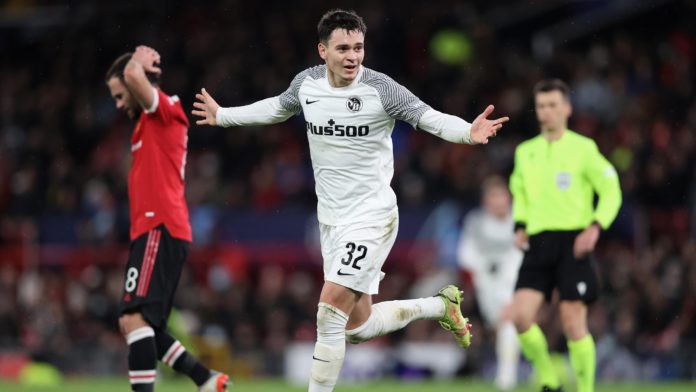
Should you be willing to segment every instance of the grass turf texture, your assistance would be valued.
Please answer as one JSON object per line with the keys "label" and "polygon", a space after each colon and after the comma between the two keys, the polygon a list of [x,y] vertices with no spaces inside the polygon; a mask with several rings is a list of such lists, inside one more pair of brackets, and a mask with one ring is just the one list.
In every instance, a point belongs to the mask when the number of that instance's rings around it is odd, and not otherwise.
{"label": "grass turf texture", "polygon": [[[355,392],[359,391],[380,392],[442,392],[446,391],[469,392],[492,392],[496,391],[495,387],[490,383],[478,380],[465,380],[409,382],[390,380],[376,382],[353,384],[339,384],[335,391]],[[62,384],[54,386],[26,386],[0,381],[0,392],[47,392],[60,391],[83,392],[125,392],[131,390],[125,378],[100,379],[94,378],[72,379],[65,380]],[[696,383],[649,383],[632,382],[628,383],[603,383],[598,385],[596,392],[691,392],[696,391]],[[292,386],[282,381],[271,380],[255,381],[242,380],[235,383],[229,392],[301,392],[306,391],[305,387]],[[184,379],[158,381],[155,390],[162,392],[196,392],[195,386],[189,381]],[[539,389],[529,386],[523,386],[513,390],[517,392],[537,392]],[[569,392],[576,391],[573,386],[569,386],[565,389]]]}

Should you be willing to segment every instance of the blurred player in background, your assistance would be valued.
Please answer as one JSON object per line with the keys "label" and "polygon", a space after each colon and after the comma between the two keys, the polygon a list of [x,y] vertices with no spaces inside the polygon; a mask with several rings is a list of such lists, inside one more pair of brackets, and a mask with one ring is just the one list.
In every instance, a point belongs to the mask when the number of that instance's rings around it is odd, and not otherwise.
{"label": "blurred player in background", "polygon": [[395,195],[389,184],[393,176],[393,151],[391,135],[396,119],[401,120],[451,142],[473,144],[485,143],[500,129],[507,118],[487,120],[494,108],[490,106],[470,124],[459,118],[436,111],[389,77],[363,66],[366,27],[361,17],[353,12],[336,10],[325,13],[318,25],[318,51],[325,64],[309,68],[296,76],[287,90],[280,95],[241,107],[221,108],[204,89],[198,95],[193,114],[202,117],[196,123],[229,127],[280,123],[303,111],[315,178],[325,282],[319,300],[317,318],[317,335],[309,388],[310,392],[328,392],[334,389],[343,363],[346,341],[357,343],[401,329],[415,319],[434,319],[453,332],[461,347],[469,347],[471,337],[468,320],[461,315],[461,292],[454,286],[446,286],[434,297],[372,304],[371,295],[376,294],[383,275],[381,269],[394,243],[398,229],[398,213]]}
{"label": "blurred player in background", "polygon": [[505,391],[515,387],[517,380],[517,370],[519,359],[519,348],[516,332],[509,315],[518,270],[522,259],[522,253],[514,244],[514,224],[511,211],[511,198],[505,181],[497,176],[486,179],[482,186],[482,207],[473,210],[466,215],[459,244],[458,258],[460,266],[471,273],[479,307],[485,323],[496,330],[496,343],[497,371],[495,383],[498,388]]}
{"label": "blurred player in background", "polygon": [[[592,252],[602,229],[607,229],[616,217],[621,204],[621,191],[618,176],[614,168],[599,151],[594,141],[568,129],[568,120],[572,111],[569,88],[562,80],[553,79],[539,82],[534,89],[536,114],[541,127],[541,134],[522,143],[516,148],[514,169],[510,179],[510,187],[513,197],[516,244],[526,251],[519,272],[512,309],[512,316],[518,332],[522,352],[533,365],[544,391],[561,390],[560,382],[552,366],[546,339],[536,322],[536,316],[545,299],[549,301],[555,288],[559,290],[561,323],[567,340],[569,355],[576,377],[579,392],[593,392],[595,379],[595,344],[587,325],[587,305],[596,300],[599,290]],[[599,201],[594,205],[595,192]]]}
{"label": "blurred player in background", "polygon": [[186,163],[188,120],[177,96],[167,96],[156,84],[162,72],[159,66],[160,56],[154,49],[140,45],[134,53],[127,53],[117,58],[106,74],[106,82],[117,108],[126,112],[131,119],[137,120],[131,139],[132,165],[129,173],[128,188],[130,206],[131,242],[121,306],[120,328],[129,346],[128,366],[130,383],[133,391],[153,391],[156,374],[157,360],[190,377],[203,392],[218,392],[226,390],[228,376],[207,369],[165,330],[174,295],[192,238],[188,210],[184,196],[184,175]]}

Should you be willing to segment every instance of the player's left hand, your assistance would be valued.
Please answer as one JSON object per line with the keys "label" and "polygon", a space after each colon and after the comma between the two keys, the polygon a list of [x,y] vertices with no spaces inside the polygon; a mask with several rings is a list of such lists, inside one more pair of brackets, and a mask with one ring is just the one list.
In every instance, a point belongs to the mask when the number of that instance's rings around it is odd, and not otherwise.
{"label": "player's left hand", "polygon": [[494,120],[486,118],[494,111],[494,105],[488,105],[486,109],[473,121],[470,131],[470,137],[473,144],[487,144],[489,138],[496,136],[497,133],[502,127],[505,122],[509,121],[509,117],[502,117]]}
{"label": "player's left hand", "polygon": [[197,100],[193,105],[195,109],[191,113],[201,118],[196,121],[196,125],[208,125],[215,126],[217,125],[216,116],[219,106],[217,103],[203,87],[200,93],[195,95]]}
{"label": "player's left hand", "polygon": [[599,239],[600,231],[599,227],[593,223],[581,232],[576,238],[574,244],[574,255],[576,259],[581,259],[587,256],[591,252],[593,251],[598,240]]}

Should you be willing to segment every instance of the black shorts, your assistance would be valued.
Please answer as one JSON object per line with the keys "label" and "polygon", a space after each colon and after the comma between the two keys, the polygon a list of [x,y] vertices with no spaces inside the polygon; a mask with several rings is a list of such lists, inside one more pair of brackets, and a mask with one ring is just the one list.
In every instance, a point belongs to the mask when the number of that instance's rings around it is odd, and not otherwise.
{"label": "black shorts", "polygon": [[586,303],[590,303],[596,300],[598,295],[598,278],[592,253],[582,259],[576,259],[573,252],[574,242],[580,231],[548,231],[531,236],[529,240],[529,249],[525,254],[519,271],[516,289],[525,288],[533,289],[543,293],[548,302],[551,298],[554,288],[558,288],[561,300],[580,300]]}
{"label": "black shorts", "polygon": [[121,298],[120,309],[121,314],[140,312],[148,323],[155,327],[165,328],[172,306],[174,296],[187,255],[189,242],[172,237],[164,225],[159,226],[140,236],[130,243],[129,258],[125,273],[124,290]]}

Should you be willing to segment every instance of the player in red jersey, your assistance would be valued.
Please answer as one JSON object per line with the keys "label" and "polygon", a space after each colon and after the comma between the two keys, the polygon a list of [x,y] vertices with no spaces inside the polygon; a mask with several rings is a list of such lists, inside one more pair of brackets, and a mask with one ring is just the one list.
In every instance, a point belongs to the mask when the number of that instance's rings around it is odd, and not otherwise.
{"label": "player in red jersey", "polygon": [[228,376],[206,368],[175,339],[166,332],[166,323],[171,310],[174,295],[192,238],[188,210],[184,196],[184,172],[186,161],[188,120],[177,97],[167,95],[158,88],[160,55],[153,49],[145,46],[138,46],[134,53],[127,53],[117,58],[106,74],[106,83],[118,109],[126,112],[130,118],[137,120],[131,139],[132,164],[128,180],[131,227],[130,234],[131,244],[121,305],[120,328],[129,345],[129,377],[132,391],[153,392],[157,360],[190,377],[202,392],[219,392],[227,390]]}

